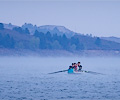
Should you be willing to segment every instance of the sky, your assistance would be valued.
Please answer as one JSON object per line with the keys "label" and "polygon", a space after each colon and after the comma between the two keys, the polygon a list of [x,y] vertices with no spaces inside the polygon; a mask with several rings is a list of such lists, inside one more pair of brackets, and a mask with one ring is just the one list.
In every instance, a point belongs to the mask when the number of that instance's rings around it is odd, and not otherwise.
{"label": "sky", "polygon": [[94,36],[102,36],[107,37],[111,36],[120,37],[120,1],[112,0],[66,0],[0,0],[0,22],[5,23],[13,23],[11,24],[20,26],[24,24],[25,23],[31,23],[34,25],[40,26],[43,25],[57,25],[64,26],[69,29],[75,32],[83,34],[91,34]]}

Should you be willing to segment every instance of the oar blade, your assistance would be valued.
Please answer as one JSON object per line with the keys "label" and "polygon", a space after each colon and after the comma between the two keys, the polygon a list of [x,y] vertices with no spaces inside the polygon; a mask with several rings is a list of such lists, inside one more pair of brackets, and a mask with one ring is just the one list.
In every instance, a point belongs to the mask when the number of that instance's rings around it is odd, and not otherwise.
{"label": "oar blade", "polygon": [[69,70],[63,70],[59,71],[50,73],[47,74],[53,74],[63,72],[68,71]]}

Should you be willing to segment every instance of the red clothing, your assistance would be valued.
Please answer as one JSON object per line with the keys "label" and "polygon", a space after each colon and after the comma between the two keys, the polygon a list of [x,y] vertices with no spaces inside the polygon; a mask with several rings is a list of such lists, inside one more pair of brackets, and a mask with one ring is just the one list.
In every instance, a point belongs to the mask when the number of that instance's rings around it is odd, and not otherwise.
{"label": "red clothing", "polygon": [[77,71],[77,66],[75,66],[75,71]]}

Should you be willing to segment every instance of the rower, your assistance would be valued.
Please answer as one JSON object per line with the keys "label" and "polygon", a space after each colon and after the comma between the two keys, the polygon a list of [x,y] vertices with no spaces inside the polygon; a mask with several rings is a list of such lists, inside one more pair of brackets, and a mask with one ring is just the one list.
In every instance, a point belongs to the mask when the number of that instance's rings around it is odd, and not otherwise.
{"label": "rower", "polygon": [[79,61],[78,64],[79,69],[77,70],[81,71],[82,68],[82,64],[81,66]]}
{"label": "rower", "polygon": [[68,73],[73,73],[73,67],[71,66],[69,66]]}
{"label": "rower", "polygon": [[74,63],[72,63],[72,67],[74,70]]}
{"label": "rower", "polygon": [[74,63],[74,68],[76,72],[77,70],[77,65],[78,64]]}

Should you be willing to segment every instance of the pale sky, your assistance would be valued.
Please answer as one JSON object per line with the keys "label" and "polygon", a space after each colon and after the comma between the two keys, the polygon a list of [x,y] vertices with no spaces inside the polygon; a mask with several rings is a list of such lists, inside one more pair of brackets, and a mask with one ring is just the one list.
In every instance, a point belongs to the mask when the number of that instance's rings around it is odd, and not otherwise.
{"label": "pale sky", "polygon": [[98,0],[94,1],[88,0],[0,0],[0,22],[5,23],[11,23],[14,25],[18,25],[20,26],[24,24],[25,23],[31,23],[34,25],[40,26],[43,25],[57,25],[64,26],[72,31],[84,34],[91,34],[94,36],[113,36],[120,37],[120,1],[110,0],[112,1],[106,0],[101,0],[103,1]]}

